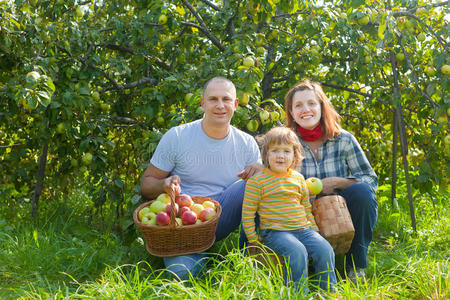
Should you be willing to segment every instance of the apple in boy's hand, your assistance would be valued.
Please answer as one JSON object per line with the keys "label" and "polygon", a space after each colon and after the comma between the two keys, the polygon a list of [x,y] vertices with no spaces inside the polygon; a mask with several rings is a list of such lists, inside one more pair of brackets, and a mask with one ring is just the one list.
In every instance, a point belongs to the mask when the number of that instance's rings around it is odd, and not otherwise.
{"label": "apple in boy's hand", "polygon": [[322,190],[323,185],[322,184],[321,180],[315,177],[311,177],[306,180],[306,183],[310,192],[312,195],[316,195],[320,193]]}
{"label": "apple in boy's hand", "polygon": [[180,206],[178,207],[182,207],[186,206],[189,207],[194,203],[192,199],[189,195],[183,194],[176,196],[175,202]]}

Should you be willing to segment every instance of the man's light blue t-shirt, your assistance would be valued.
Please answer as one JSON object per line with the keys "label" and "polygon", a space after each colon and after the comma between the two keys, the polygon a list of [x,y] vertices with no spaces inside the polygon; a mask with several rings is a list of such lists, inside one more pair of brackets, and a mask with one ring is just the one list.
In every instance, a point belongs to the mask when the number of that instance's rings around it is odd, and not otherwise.
{"label": "man's light blue t-shirt", "polygon": [[181,189],[183,193],[193,196],[204,196],[213,198],[221,193],[229,186],[236,181],[240,179],[237,174],[242,171],[247,165],[261,161],[259,149],[257,144],[254,138],[248,134],[232,126],[228,135],[223,139],[214,139],[207,136],[201,127],[201,120],[197,120],[190,123],[185,124],[172,128],[163,136],[156,149],[151,161],[154,166],[173,175],[178,175],[181,180]]}

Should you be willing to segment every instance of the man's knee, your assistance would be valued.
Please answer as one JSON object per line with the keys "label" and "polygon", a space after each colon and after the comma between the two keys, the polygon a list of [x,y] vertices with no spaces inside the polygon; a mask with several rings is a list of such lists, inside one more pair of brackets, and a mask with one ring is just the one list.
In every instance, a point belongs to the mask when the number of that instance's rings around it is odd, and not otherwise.
{"label": "man's knee", "polygon": [[366,183],[362,182],[358,182],[353,184],[347,188],[343,191],[342,195],[346,200],[348,205],[355,205],[365,207],[365,206],[370,207],[376,208],[377,206],[376,194],[372,187]]}
{"label": "man's knee", "polygon": [[204,254],[191,254],[187,255],[172,257],[164,257],[164,263],[168,271],[172,273],[173,276],[180,280],[187,280],[191,276],[195,277],[202,271],[206,263],[206,259]]}

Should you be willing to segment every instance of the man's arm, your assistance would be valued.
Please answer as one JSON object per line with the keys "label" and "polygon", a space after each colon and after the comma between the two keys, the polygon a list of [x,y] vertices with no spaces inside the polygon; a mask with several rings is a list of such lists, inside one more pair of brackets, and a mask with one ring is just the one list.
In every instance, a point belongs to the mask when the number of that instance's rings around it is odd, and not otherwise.
{"label": "man's arm", "polygon": [[141,188],[143,196],[149,199],[153,199],[162,193],[165,193],[172,184],[174,184],[176,194],[180,194],[180,179],[178,175],[169,176],[170,173],[157,168],[150,162],[141,179]]}
{"label": "man's arm", "polygon": [[251,177],[257,173],[261,171],[265,168],[263,164],[257,162],[257,163],[250,164],[242,171],[238,174],[237,175],[237,176],[246,181]]}

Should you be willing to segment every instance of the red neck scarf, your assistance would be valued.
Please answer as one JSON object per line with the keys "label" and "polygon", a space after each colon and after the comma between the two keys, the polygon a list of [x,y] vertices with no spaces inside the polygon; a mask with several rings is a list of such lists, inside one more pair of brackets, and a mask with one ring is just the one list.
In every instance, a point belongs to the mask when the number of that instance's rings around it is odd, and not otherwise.
{"label": "red neck scarf", "polygon": [[323,133],[321,129],[321,124],[319,121],[319,123],[315,128],[311,130],[305,129],[298,125],[298,130],[302,139],[306,141],[315,141],[322,137],[323,135]]}

